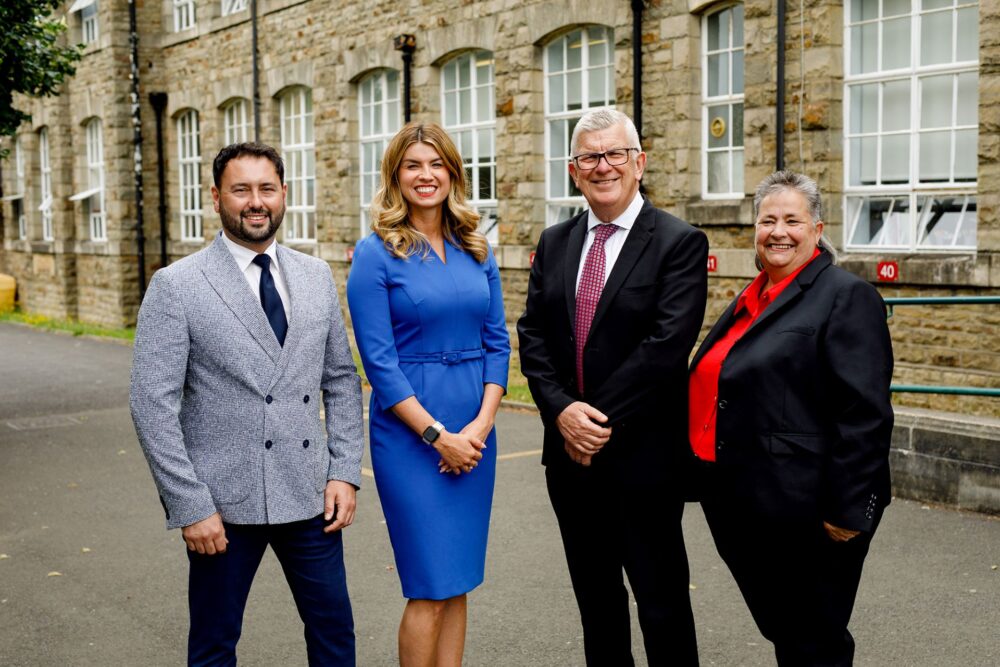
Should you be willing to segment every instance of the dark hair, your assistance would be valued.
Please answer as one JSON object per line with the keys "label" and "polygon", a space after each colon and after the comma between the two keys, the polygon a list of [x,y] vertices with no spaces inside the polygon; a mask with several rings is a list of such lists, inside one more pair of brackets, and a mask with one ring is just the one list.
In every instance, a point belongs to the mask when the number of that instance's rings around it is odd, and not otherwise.
{"label": "dark hair", "polygon": [[228,163],[234,159],[247,156],[269,159],[275,167],[280,183],[284,185],[284,166],[282,158],[274,148],[268,145],[254,142],[246,142],[232,144],[222,149],[215,158],[213,164],[213,177],[216,188],[220,187],[222,175]]}

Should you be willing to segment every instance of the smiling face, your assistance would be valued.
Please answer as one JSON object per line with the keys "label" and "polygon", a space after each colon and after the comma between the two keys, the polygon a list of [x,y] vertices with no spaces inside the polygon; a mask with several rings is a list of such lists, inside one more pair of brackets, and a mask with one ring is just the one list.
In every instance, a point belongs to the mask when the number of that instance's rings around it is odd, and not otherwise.
{"label": "smiling face", "polygon": [[434,147],[426,143],[418,142],[409,146],[403,154],[397,174],[397,178],[402,196],[409,205],[411,212],[426,211],[441,207],[447,199],[451,189],[451,176],[444,161]]}
{"label": "smiling face", "polygon": [[823,221],[814,221],[809,212],[807,199],[795,189],[783,189],[767,196],[761,202],[755,226],[755,249],[772,285],[782,280],[810,260],[819,242],[823,227]]}
{"label": "smiling face", "polygon": [[232,240],[259,253],[267,248],[281,224],[285,210],[286,185],[282,184],[272,161],[262,157],[244,156],[230,160],[222,173],[219,187],[211,187],[215,211],[219,213],[225,234]]}
{"label": "smiling face", "polygon": [[[601,159],[595,168],[587,170],[579,170],[571,160],[568,172],[598,218],[605,222],[609,222],[620,216],[628,207],[638,191],[647,156],[643,152],[629,151],[629,160],[622,165],[610,166],[605,159]],[[633,148],[628,139],[625,127],[619,123],[605,129],[583,133],[579,136],[574,155],[589,153],[602,153],[612,149]]]}

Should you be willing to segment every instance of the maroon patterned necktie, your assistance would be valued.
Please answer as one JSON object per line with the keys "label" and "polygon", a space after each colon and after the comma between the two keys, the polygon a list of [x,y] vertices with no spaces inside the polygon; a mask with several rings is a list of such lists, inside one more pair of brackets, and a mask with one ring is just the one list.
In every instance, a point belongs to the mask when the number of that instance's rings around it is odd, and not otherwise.
{"label": "maroon patterned necktie", "polygon": [[577,291],[574,326],[574,333],[576,352],[576,367],[577,385],[581,395],[584,389],[583,372],[583,353],[598,302],[604,286],[606,261],[605,245],[607,240],[620,229],[616,224],[600,224],[595,229],[595,237],[585,259]]}

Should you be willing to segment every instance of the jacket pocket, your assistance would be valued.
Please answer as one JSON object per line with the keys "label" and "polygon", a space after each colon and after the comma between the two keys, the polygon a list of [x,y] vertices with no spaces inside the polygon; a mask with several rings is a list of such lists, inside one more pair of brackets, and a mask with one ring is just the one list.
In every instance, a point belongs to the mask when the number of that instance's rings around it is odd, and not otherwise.
{"label": "jacket pocket", "polygon": [[822,435],[816,434],[785,433],[772,433],[766,439],[767,450],[772,454],[781,455],[792,455],[803,452],[819,455],[824,454],[825,448]]}
{"label": "jacket pocket", "polygon": [[811,336],[816,333],[815,327],[807,325],[797,325],[793,326],[788,326],[778,331],[779,334],[783,333],[787,333]]}

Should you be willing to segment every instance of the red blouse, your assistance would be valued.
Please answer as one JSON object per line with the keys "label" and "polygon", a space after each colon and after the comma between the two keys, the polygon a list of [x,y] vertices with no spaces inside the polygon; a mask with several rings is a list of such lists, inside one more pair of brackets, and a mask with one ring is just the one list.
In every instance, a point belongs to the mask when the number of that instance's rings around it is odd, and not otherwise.
{"label": "red blouse", "polygon": [[718,398],[718,384],[722,365],[731,349],[755,320],[820,252],[817,248],[809,261],[766,291],[762,290],[769,277],[762,271],[737,299],[734,314],[735,320],[726,332],[701,359],[690,375],[689,382],[689,440],[696,457],[706,461],[715,461],[716,429],[716,414]]}

